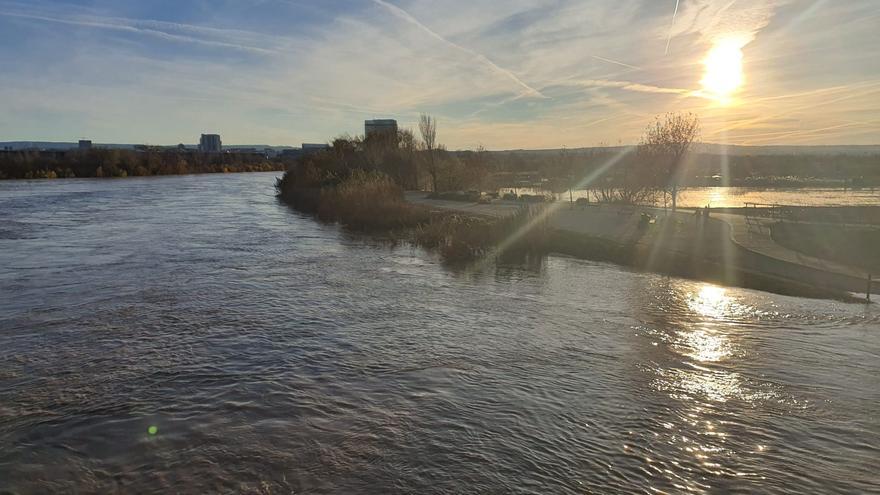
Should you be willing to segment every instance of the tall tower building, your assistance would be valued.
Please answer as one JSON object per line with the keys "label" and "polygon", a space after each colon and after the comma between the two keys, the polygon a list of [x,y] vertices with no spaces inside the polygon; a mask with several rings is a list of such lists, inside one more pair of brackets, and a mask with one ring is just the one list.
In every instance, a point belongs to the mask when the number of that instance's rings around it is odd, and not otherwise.
{"label": "tall tower building", "polygon": [[396,136],[398,131],[398,125],[396,120],[392,119],[378,119],[374,120],[365,120],[365,138],[375,134],[384,134],[386,133],[393,136]]}
{"label": "tall tower building", "polygon": [[199,150],[206,153],[218,153],[222,152],[222,144],[221,140],[220,135],[216,134],[202,134],[200,139]]}

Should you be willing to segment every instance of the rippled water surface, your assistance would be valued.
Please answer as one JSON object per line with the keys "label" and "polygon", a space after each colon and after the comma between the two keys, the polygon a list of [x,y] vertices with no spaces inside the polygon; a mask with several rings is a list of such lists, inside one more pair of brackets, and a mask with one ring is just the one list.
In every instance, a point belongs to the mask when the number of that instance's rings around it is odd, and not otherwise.
{"label": "rippled water surface", "polygon": [[880,320],[876,307],[786,297],[628,271],[614,265],[552,257],[535,266],[444,267],[430,254],[349,235],[290,210],[273,198],[272,173],[91,181],[0,182],[0,492],[265,493],[723,493],[877,493],[880,480]]}

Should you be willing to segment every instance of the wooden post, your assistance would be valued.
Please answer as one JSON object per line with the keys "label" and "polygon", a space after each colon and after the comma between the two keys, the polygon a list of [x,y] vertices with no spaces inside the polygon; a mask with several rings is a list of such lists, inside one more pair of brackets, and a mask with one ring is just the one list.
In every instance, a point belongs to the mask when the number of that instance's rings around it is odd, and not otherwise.
{"label": "wooden post", "polygon": [[871,301],[872,281],[872,274],[868,274],[867,282],[866,295],[867,301]]}

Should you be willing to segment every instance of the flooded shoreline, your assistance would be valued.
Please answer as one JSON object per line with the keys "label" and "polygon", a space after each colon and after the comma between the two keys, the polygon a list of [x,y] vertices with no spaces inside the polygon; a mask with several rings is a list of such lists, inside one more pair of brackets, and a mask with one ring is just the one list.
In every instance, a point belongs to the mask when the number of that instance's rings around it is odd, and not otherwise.
{"label": "flooded shoreline", "polygon": [[[880,206],[880,189],[865,188],[861,189],[825,188],[808,187],[796,188],[723,187],[690,187],[682,190],[678,200],[678,206],[686,208],[692,208],[709,206],[713,208],[736,208],[743,207],[748,203],[764,205],[821,206],[825,207],[838,206]],[[560,201],[569,201],[569,193],[550,193],[541,189],[529,188],[501,188],[500,193],[515,192],[519,194],[550,195]],[[572,199],[587,198],[595,200],[593,192],[589,190],[572,191]],[[662,206],[662,198],[657,205]]]}

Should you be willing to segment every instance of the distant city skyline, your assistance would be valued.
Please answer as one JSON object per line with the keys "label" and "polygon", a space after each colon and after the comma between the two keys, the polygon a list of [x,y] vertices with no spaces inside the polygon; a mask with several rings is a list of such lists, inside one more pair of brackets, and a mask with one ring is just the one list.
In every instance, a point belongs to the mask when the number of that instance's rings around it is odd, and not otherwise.
{"label": "distant city skyline", "polygon": [[252,0],[229,2],[103,0],[79,1],[0,1],[0,141],[43,141],[172,144],[210,130],[227,142],[278,145],[327,141],[341,134],[362,134],[365,120],[395,118],[401,127],[416,130],[419,113],[430,113],[438,119],[438,141],[453,149],[537,149],[633,144],[654,116],[670,111],[692,111],[701,117],[704,142],[755,145],[880,144],[880,10],[874,0],[752,0],[722,1],[587,0],[521,1],[334,0],[320,3]]}

